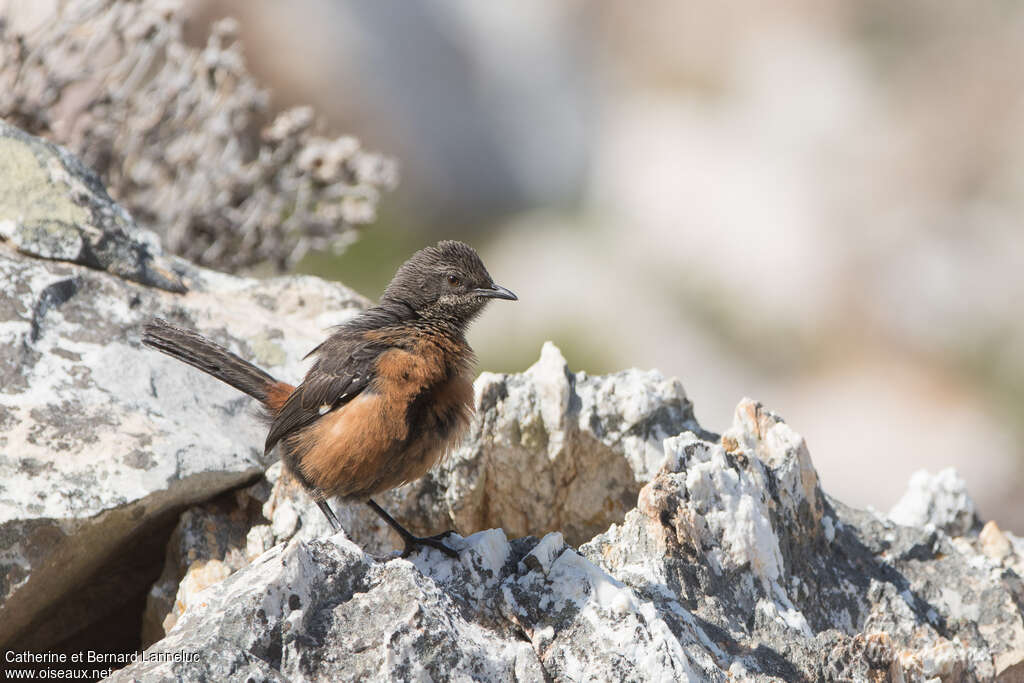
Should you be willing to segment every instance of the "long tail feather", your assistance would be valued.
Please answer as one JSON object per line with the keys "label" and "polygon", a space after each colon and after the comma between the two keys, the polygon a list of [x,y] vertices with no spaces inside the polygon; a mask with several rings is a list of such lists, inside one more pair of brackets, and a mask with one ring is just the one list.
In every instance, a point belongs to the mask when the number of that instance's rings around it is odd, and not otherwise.
{"label": "long tail feather", "polygon": [[176,327],[161,319],[155,319],[144,326],[143,343],[196,368],[265,403],[272,388],[277,382],[272,376],[217,344],[192,331]]}

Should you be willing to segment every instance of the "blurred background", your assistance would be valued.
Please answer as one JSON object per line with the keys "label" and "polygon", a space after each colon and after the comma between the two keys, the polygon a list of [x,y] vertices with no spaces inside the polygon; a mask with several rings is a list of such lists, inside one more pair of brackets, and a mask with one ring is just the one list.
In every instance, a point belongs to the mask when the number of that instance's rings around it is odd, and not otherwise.
{"label": "blurred background", "polygon": [[400,162],[400,183],[377,205],[377,217],[343,253],[310,250],[293,269],[336,279],[375,299],[399,264],[414,250],[443,238],[462,238],[478,247],[494,278],[520,295],[520,303],[491,308],[470,335],[484,371],[521,371],[537,358],[542,340],[556,341],[574,369],[598,374],[628,367],[656,368],[682,379],[704,427],[724,431],[741,396],[759,399],[805,436],[826,490],[847,503],[889,509],[915,469],[954,466],[964,475],[985,519],[1024,533],[1024,332],[1020,304],[1024,290],[1024,40],[1024,4],[1014,3],[771,0],[765,3],[643,3],[524,0],[513,3],[302,0],[187,1],[189,40],[202,45],[215,19],[235,16],[249,69],[269,92],[273,111],[311,103],[332,135],[347,133]]}

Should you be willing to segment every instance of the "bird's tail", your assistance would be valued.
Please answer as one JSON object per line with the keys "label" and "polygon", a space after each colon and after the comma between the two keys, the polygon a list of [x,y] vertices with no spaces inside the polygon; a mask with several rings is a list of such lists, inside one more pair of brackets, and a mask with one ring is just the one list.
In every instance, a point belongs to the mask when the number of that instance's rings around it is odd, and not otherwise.
{"label": "bird's tail", "polygon": [[273,403],[280,383],[267,373],[215,343],[194,332],[173,326],[161,319],[155,319],[144,326],[143,343],[181,361],[191,365],[266,404]]}

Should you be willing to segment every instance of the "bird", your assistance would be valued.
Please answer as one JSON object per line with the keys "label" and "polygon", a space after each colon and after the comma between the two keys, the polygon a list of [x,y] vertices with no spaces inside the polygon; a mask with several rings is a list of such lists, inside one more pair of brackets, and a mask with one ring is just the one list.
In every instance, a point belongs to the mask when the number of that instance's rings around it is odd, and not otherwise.
{"label": "bird", "polygon": [[404,544],[403,558],[424,545],[456,558],[458,554],[443,541],[451,531],[428,537],[415,537],[373,500],[374,496],[422,477],[466,432],[473,410],[472,375],[476,357],[465,337],[466,329],[492,299],[519,300],[512,291],[494,282],[476,251],[464,242],[445,240],[417,251],[398,270],[377,303],[339,326],[306,356],[316,358],[297,387],[278,379],[198,333],[155,318],[143,326],[142,343],[209,374],[261,402],[268,432],[264,446],[266,456],[278,446],[283,466],[305,489],[324,514],[335,533],[342,528],[327,499],[335,497],[345,502],[364,502],[401,536]]}

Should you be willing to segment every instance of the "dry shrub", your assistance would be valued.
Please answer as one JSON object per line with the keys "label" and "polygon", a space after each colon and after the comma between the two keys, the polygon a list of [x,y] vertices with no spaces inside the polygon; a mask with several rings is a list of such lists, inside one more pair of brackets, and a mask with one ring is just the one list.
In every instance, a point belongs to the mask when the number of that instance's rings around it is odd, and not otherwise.
{"label": "dry shrub", "polygon": [[358,141],[348,135],[332,139],[319,136],[316,116],[309,107],[292,108],[271,118],[267,94],[247,71],[233,19],[216,21],[204,48],[191,47],[183,39],[186,16],[178,0],[67,0],[41,16],[25,17],[27,4],[12,2],[0,8],[0,115],[13,125],[68,147],[103,178],[112,196],[128,209],[139,223],[159,233],[168,249],[200,264],[232,271],[269,261],[280,270],[290,267],[310,249],[340,248],[354,236],[354,226],[374,220],[380,190],[393,188],[398,176],[394,161],[361,149]]}

